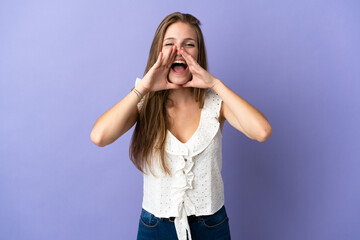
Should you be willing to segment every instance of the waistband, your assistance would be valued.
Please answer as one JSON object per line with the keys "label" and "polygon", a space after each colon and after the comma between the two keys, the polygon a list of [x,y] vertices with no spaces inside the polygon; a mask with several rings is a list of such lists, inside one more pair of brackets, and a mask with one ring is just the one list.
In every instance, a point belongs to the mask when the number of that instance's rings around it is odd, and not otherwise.
{"label": "waistband", "polygon": [[[189,224],[191,222],[193,222],[202,221],[203,217],[207,217],[205,216],[200,216],[190,215],[192,216],[187,216]],[[160,221],[167,221],[165,220],[172,222],[176,221],[175,220],[175,217],[171,217],[169,218],[159,218]]]}
{"label": "waistband", "polygon": [[[221,209],[219,209],[216,213],[209,215],[205,215],[197,216],[193,215],[187,216],[188,221],[189,223],[192,222],[199,222],[203,221],[204,218],[215,215],[216,214],[222,212],[220,211],[225,211],[225,206],[223,205]],[[171,217],[167,218],[158,218],[160,222],[161,221],[166,221],[173,222],[175,221],[175,217]],[[143,211],[145,211],[147,212],[144,208]],[[149,214],[151,214],[150,212]]]}

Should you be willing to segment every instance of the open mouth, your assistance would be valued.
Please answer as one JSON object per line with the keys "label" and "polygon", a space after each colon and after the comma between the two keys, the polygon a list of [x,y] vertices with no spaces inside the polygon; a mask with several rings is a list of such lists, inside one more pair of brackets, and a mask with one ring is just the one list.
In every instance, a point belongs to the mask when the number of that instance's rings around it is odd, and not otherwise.
{"label": "open mouth", "polygon": [[171,65],[171,69],[177,74],[182,74],[187,70],[188,66],[185,61],[181,60],[176,60],[178,61],[173,61],[175,62]]}

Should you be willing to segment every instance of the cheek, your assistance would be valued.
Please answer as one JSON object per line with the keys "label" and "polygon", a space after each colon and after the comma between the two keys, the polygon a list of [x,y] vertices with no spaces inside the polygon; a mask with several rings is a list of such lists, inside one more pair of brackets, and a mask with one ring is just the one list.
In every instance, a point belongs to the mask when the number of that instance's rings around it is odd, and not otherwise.
{"label": "cheek", "polygon": [[163,45],[161,49],[162,52],[164,53],[168,51],[169,51],[172,46],[167,46]]}
{"label": "cheek", "polygon": [[198,51],[191,51],[189,52],[188,52],[192,57],[194,59],[197,61],[198,55]]}

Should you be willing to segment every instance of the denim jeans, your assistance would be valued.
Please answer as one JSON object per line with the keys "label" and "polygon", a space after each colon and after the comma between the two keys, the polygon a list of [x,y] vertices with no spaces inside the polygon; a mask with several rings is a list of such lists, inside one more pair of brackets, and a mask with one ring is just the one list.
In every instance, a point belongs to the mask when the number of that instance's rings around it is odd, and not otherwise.
{"label": "denim jeans", "polygon": [[[224,206],[218,211],[212,215],[196,217],[188,216],[188,220],[191,232],[192,240],[230,240],[229,218],[226,213],[225,206]],[[146,211],[147,210],[142,209],[139,221],[139,227],[138,231],[137,240],[178,240],[174,223],[172,219],[164,218],[159,218],[155,216],[151,213]]]}

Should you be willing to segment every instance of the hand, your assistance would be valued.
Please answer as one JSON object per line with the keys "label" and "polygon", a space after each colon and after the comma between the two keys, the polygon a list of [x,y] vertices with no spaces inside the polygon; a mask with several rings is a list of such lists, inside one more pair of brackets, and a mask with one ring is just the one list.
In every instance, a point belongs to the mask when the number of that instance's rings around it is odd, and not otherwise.
{"label": "hand", "polygon": [[143,87],[149,91],[157,91],[167,89],[174,89],[181,88],[181,86],[176,84],[170,83],[167,78],[171,66],[175,58],[176,52],[177,51],[175,46],[172,46],[166,53],[160,52],[160,53],[156,62],[150,69],[144,77],[138,84],[142,84]]}
{"label": "hand", "polygon": [[207,88],[213,88],[218,81],[220,81],[220,80],[216,78],[200,66],[194,58],[183,49],[185,48],[180,48],[180,53],[184,58],[188,66],[190,71],[192,74],[192,80],[181,86],[184,87]]}

